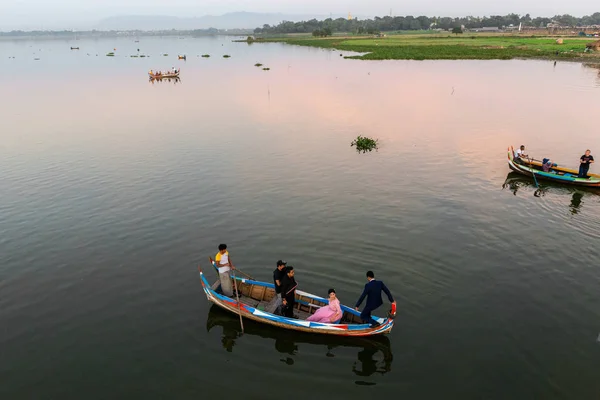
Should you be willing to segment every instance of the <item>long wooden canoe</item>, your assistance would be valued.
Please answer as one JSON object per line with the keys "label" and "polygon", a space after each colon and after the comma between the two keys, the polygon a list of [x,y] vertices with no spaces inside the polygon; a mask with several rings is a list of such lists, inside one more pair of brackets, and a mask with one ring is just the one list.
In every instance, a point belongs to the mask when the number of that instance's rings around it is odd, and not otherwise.
{"label": "long wooden canoe", "polygon": [[508,160],[509,168],[514,171],[523,175],[536,178],[540,180],[546,180],[571,185],[586,187],[600,187],[600,175],[594,174],[588,174],[588,178],[582,178],[578,177],[578,171],[558,166],[559,165],[553,165],[548,172],[543,171],[541,162],[536,160],[519,159],[517,162],[514,158],[514,151],[512,146],[508,148]]}
{"label": "long wooden canoe", "polygon": [[393,327],[395,314],[390,314],[385,318],[372,316],[380,325],[375,327],[365,324],[360,318],[360,313],[348,306],[341,305],[343,314],[340,322],[336,324],[306,321],[306,319],[320,307],[328,304],[328,300],[319,296],[297,290],[294,313],[298,318],[290,318],[266,312],[265,307],[275,295],[274,284],[265,282],[236,277],[236,281],[240,297],[239,309],[237,299],[224,296],[220,290],[220,283],[219,279],[211,285],[208,281],[202,270],[199,270],[201,283],[208,300],[218,306],[234,314],[241,313],[242,317],[280,328],[298,331],[329,335],[346,336],[370,336],[390,333]]}
{"label": "long wooden canoe", "polygon": [[148,73],[150,79],[160,79],[171,78],[175,78],[179,77],[179,71],[176,73],[164,74],[160,75],[156,75]]}

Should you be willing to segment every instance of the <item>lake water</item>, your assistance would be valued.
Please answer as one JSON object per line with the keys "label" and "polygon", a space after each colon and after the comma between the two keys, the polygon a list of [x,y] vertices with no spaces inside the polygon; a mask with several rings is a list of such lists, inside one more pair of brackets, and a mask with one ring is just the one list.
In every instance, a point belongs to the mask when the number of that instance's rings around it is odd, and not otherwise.
{"label": "lake water", "polygon": [[[596,399],[600,398],[600,194],[546,183],[539,192],[531,181],[508,173],[506,146],[526,144],[530,155],[574,167],[587,147],[600,156],[598,113],[600,106],[600,70],[579,64],[538,61],[398,61],[370,62],[344,59],[335,51],[270,44],[231,43],[231,38],[139,38],[89,40],[0,41],[0,332],[0,399],[209,398],[361,398],[386,395],[395,398]],[[284,332],[247,321],[241,337],[237,317],[209,307],[198,278],[198,264],[214,279],[207,262],[221,242],[228,244],[234,264],[259,279],[268,280],[279,257],[294,265],[301,290],[322,294],[334,286],[343,304],[356,302],[370,268],[393,291],[399,312],[393,332],[382,340],[347,340]],[[349,144],[358,134],[379,138],[380,151],[358,155]],[[180,66],[182,81],[149,83],[146,72]],[[255,62],[272,69],[264,72]]]}

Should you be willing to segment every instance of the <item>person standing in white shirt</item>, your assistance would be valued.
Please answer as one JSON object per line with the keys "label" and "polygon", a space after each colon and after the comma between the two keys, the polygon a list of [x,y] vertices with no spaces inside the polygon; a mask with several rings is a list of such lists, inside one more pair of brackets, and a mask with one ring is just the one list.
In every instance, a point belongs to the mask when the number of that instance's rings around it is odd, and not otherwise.
{"label": "person standing in white shirt", "polygon": [[215,261],[218,268],[220,282],[221,284],[221,290],[224,295],[229,297],[233,297],[233,286],[231,278],[231,269],[236,269],[231,264],[229,260],[229,255],[226,244],[219,244],[219,251],[215,257]]}

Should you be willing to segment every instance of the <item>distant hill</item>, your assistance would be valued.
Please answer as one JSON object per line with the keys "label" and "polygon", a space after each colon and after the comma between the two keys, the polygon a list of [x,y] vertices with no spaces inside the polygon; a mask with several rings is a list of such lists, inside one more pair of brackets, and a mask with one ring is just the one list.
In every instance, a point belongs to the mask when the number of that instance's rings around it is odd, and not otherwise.
{"label": "distant hill", "polygon": [[[209,28],[226,29],[253,29],[257,27],[261,27],[265,24],[274,25],[278,24],[283,21],[289,21],[296,22],[315,18],[321,20],[330,16],[303,14],[258,13],[246,12],[234,12],[218,16],[207,16],[184,18],[168,16],[144,16],[140,15],[118,16],[107,18],[100,21],[94,28],[98,30],[166,30],[174,29],[179,30],[205,29]],[[333,18],[340,17],[335,15]]]}

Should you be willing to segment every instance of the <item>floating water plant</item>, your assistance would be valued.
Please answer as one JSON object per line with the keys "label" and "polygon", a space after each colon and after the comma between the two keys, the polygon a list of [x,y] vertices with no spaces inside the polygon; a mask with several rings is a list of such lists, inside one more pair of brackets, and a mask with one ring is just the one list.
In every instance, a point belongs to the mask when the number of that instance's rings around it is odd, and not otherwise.
{"label": "floating water plant", "polygon": [[202,57],[207,58],[211,57],[210,56],[209,54],[203,54]]}
{"label": "floating water plant", "polygon": [[105,55],[111,57],[114,56],[114,52],[109,52],[111,53],[108,53]]}
{"label": "floating water plant", "polygon": [[367,151],[378,150],[378,140],[366,137],[361,136],[359,135],[356,139],[351,142],[351,147],[356,147],[357,152],[367,153]]}
{"label": "floating water plant", "polygon": [[260,67],[264,65],[260,63],[256,63],[254,66],[256,67]]}
{"label": "floating water plant", "polygon": [[267,67],[262,69],[265,71],[269,71],[271,69]]}
{"label": "floating water plant", "polygon": [[225,54],[227,55],[223,55],[223,58],[229,58],[232,56]]}
{"label": "floating water plant", "polygon": [[165,56],[165,57],[169,55],[165,53],[165,54],[162,55]]}

